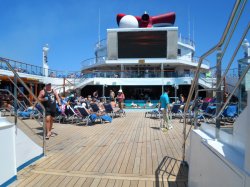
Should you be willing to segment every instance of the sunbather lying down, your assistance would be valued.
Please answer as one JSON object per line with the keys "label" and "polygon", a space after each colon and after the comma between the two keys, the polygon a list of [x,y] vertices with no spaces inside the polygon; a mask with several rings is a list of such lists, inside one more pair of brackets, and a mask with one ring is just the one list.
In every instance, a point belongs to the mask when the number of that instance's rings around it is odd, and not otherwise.
{"label": "sunbather lying down", "polygon": [[[76,108],[83,108],[89,116],[90,119],[93,123],[96,119],[100,119],[105,122],[112,122],[112,118],[106,114],[107,113],[101,111],[99,112],[93,112],[92,110],[88,109],[83,106],[80,106]],[[84,114],[83,115],[80,109],[80,112],[83,116]]]}

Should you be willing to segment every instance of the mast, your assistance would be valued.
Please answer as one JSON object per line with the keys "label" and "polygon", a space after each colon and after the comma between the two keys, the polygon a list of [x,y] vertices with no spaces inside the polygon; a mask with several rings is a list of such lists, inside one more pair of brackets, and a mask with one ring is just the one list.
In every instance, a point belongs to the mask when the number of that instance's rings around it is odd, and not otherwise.
{"label": "mast", "polygon": [[190,6],[188,6],[188,39],[190,40],[191,39],[190,34]]}
{"label": "mast", "polygon": [[101,41],[100,36],[100,9],[99,7],[98,20],[98,47],[100,47],[100,39]]}

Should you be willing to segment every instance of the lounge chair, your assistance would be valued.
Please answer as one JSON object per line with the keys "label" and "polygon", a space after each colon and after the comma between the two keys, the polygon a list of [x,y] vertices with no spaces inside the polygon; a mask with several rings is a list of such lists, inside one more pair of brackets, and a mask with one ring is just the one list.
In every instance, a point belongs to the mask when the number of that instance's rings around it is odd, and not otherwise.
{"label": "lounge chair", "polygon": [[233,123],[236,119],[238,115],[238,108],[237,104],[230,104],[232,105],[228,105],[225,109],[222,114],[222,120],[224,121],[224,125],[226,121],[227,122]]}
{"label": "lounge chair", "polygon": [[86,121],[86,125],[88,126],[90,120],[90,116],[91,116],[84,107],[77,107],[76,109],[80,114],[82,118],[83,121]]}
{"label": "lounge chair", "polygon": [[148,117],[149,114],[151,118],[153,117],[157,118],[161,118],[162,116],[162,111],[159,109],[153,109],[155,110],[145,112],[145,117]]}
{"label": "lounge chair", "polygon": [[170,116],[171,114],[171,118],[174,118],[172,117],[177,118],[183,119],[183,113],[181,109],[180,110],[181,104],[174,104],[171,109]]}
{"label": "lounge chair", "polygon": [[70,105],[68,105],[65,107],[65,111],[66,117],[67,115],[66,121],[71,121],[73,125],[74,122],[77,122],[75,123],[79,122],[81,120],[81,116],[78,115]]}

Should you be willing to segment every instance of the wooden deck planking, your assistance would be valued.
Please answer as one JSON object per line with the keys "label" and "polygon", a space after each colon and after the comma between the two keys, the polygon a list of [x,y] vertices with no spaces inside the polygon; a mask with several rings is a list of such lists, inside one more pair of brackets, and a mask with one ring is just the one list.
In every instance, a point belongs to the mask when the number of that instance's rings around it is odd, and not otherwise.
{"label": "wooden deck planking", "polygon": [[[126,136],[124,136],[124,140],[121,142],[119,143],[123,145],[121,150],[118,155],[118,159],[117,159],[115,164],[111,164],[114,165],[112,171],[112,173],[120,173],[122,170],[121,171],[122,165],[126,165],[124,164],[125,158],[129,158],[125,156],[129,154],[129,149],[132,145],[129,140],[130,136],[133,134],[134,130],[131,119],[130,120],[128,124],[127,122],[128,128],[128,129],[122,133]],[[123,167],[124,168],[124,172],[125,174],[125,169],[127,168]]]}
{"label": "wooden deck planking", "polygon": [[[57,161],[55,164],[50,167],[52,168],[62,168],[60,167],[66,168],[73,163],[70,163],[76,161],[76,159],[80,157],[82,152],[81,153],[82,149],[86,152],[88,148],[89,149],[91,150],[91,145],[93,145],[96,141],[98,139],[98,135],[99,129],[97,129],[97,131],[90,132],[90,136],[84,141],[84,139],[79,139],[77,144],[74,144],[74,142],[70,142],[70,144],[68,144],[72,146],[68,146],[69,149],[64,150],[67,151],[67,156],[63,155]],[[78,129],[78,131],[85,130],[85,127],[78,127],[84,129]],[[85,133],[84,134],[85,136]]]}
{"label": "wooden deck planking", "polygon": [[[155,124],[156,124],[158,120],[153,121],[151,120],[152,121],[150,125],[150,127],[152,130],[150,131],[151,139],[151,150],[152,152],[150,156],[152,156],[152,170],[151,170],[153,174],[154,172],[155,174],[157,167],[158,169],[158,161],[156,149],[156,144],[158,140],[157,139],[155,135],[155,129],[157,128]],[[151,174],[152,173],[147,173],[147,174]]]}
{"label": "wooden deck planking", "polygon": [[[19,183],[18,181],[18,185],[15,186],[21,186],[19,187],[25,186],[23,187],[28,186],[25,184],[28,184],[33,181],[33,180],[39,176],[39,174],[34,173],[30,175],[25,176],[28,178],[21,178]],[[28,176],[30,177],[27,177]]]}
{"label": "wooden deck planking", "polygon": [[118,187],[122,187],[123,183],[123,180],[116,180],[115,185],[113,186]]}
{"label": "wooden deck planking", "polygon": [[[122,148],[124,144],[123,145],[119,144],[123,142],[128,138],[125,133],[121,134],[118,133],[118,137],[116,142],[112,142],[113,147],[111,146],[109,147],[110,151],[108,149],[106,152],[103,156],[103,158],[107,157],[107,160],[104,159],[102,160],[106,162],[103,165],[102,163],[104,162],[100,162],[101,166],[102,165],[100,169],[99,168],[99,172],[104,173],[104,172],[108,173],[112,172],[112,169],[116,163],[116,161],[118,158],[120,152],[121,154]],[[108,169],[109,168],[111,169]]]}
{"label": "wooden deck planking", "polygon": [[66,185],[70,187],[75,185],[79,179],[79,177],[74,177],[69,181],[70,182]]}
{"label": "wooden deck planking", "polygon": [[[93,144],[100,143],[98,144],[102,144],[104,139],[107,138],[107,134],[103,139],[99,139],[99,143],[98,141],[98,134],[96,135],[94,135],[92,139],[82,148],[78,148],[79,150],[79,152],[78,153],[74,153],[65,160],[66,165],[63,166],[64,169],[66,169],[71,166],[75,166],[79,164],[80,159],[87,155],[88,152],[89,154],[89,155],[93,157],[98,154],[97,153],[95,149],[91,148]],[[82,143],[84,146],[84,141]],[[97,144],[97,148],[98,150],[98,146]],[[88,151],[90,150],[90,154]],[[59,168],[61,167],[56,167]]]}
{"label": "wooden deck planking", "polygon": [[102,179],[97,187],[106,187],[107,183],[108,183],[108,179]]}
{"label": "wooden deck planking", "polygon": [[99,171],[100,173],[104,173],[106,169],[112,160],[113,163],[114,161],[113,162],[112,158],[116,152],[120,145],[119,146],[118,142],[121,141],[123,136],[121,136],[119,132],[118,132],[114,138],[113,137],[113,142],[111,139],[110,142],[112,142],[108,145],[104,145],[107,146],[102,149],[104,150],[102,155],[99,155],[100,158],[93,169],[91,170],[88,168],[89,169],[88,171]]}
{"label": "wooden deck planking", "polygon": [[107,137],[107,141],[100,144],[99,148],[100,152],[97,154],[95,154],[93,160],[90,164],[86,170],[87,171],[93,171],[97,172],[103,165],[103,164],[107,165],[109,162],[111,158],[110,159],[109,154],[112,150],[114,145],[115,147],[117,140],[119,137],[119,133],[116,133],[116,134],[113,132]]}
{"label": "wooden deck planking", "polygon": [[[138,144],[140,144],[141,147],[141,143],[138,143],[139,141],[140,135],[142,132],[141,127],[142,129],[143,122],[137,119],[136,121],[136,125],[140,127],[137,127],[135,132],[136,132],[134,140],[133,139],[133,144],[130,156],[128,162],[127,168],[126,169],[126,173],[133,173],[133,169],[138,166],[138,163],[136,163],[137,165],[135,165],[136,153],[137,153],[138,148]],[[141,151],[140,149],[142,148],[139,148],[140,152]]]}
{"label": "wooden deck planking", "polygon": [[82,187],[84,183],[86,180],[86,178],[79,178],[79,179],[74,185],[74,187]]}
{"label": "wooden deck planking", "polygon": [[[91,144],[86,145],[87,149],[86,150],[81,152],[81,155],[77,158],[75,159],[75,163],[70,167],[67,169],[80,170],[85,171],[91,163],[95,160],[95,156],[99,155],[101,150],[102,150],[102,146],[106,144],[107,141],[109,141],[109,134],[113,132],[112,131],[103,135],[103,138],[99,139],[99,141],[97,141],[98,139],[98,137],[96,137],[96,142],[93,141],[89,143]],[[79,164],[79,162],[80,160],[82,164]],[[91,146],[94,145],[95,145],[95,147]],[[100,132],[98,133],[101,133],[101,129]]]}
{"label": "wooden deck planking", "polygon": [[117,146],[118,146],[117,150],[113,153],[115,153],[112,158],[110,163],[109,164],[106,168],[105,172],[108,173],[114,172],[113,171],[115,166],[117,166],[119,169],[119,165],[120,167],[123,160],[122,159],[124,155],[123,153],[125,145],[126,140],[129,136],[129,134],[132,128],[131,124],[129,128],[128,126],[126,133],[125,134],[123,130],[122,133],[120,135],[122,138],[118,140]]}
{"label": "wooden deck planking", "polygon": [[[114,119],[111,124],[99,124],[92,126],[79,126],[60,124],[56,124],[54,129],[59,135],[47,141],[48,145],[48,156],[38,161],[27,175],[22,174],[16,184],[26,186],[40,183],[44,186],[112,186],[149,186],[163,184],[169,186],[167,182],[170,179],[171,185],[175,185],[185,186],[187,181],[187,169],[180,166],[182,150],[181,146],[182,138],[182,123],[178,123],[178,121],[174,119],[174,128],[166,132],[162,132],[159,128],[161,120],[157,119],[144,118],[144,113],[137,112],[135,113],[128,113],[127,117]],[[174,182],[176,179],[181,181]]]}

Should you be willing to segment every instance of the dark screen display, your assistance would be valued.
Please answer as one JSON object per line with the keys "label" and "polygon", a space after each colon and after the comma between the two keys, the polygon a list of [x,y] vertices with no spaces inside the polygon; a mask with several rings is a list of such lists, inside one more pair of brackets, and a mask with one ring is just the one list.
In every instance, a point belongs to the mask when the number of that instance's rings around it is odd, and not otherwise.
{"label": "dark screen display", "polygon": [[118,58],[166,58],[167,50],[167,32],[165,31],[145,31],[143,32],[118,32]]}

